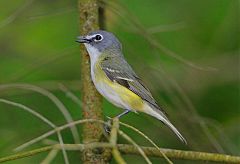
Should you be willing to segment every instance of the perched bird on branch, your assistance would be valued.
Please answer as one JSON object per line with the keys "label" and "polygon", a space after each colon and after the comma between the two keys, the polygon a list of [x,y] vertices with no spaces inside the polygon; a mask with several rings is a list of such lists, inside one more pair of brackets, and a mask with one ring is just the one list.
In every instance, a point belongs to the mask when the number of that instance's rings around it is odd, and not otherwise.
{"label": "perched bird on branch", "polygon": [[116,106],[124,109],[125,111],[117,116],[119,118],[124,115],[131,111],[136,112],[142,112],[150,115],[156,118],[162,122],[170,128],[179,138],[182,142],[186,143],[185,139],[169,120],[162,109],[158,106],[155,100],[151,94],[149,90],[143,83],[130,66],[125,59],[122,52],[122,47],[120,42],[112,33],[105,31],[98,30],[90,33],[85,36],[78,36],[77,42],[84,44],[90,56],[91,66],[91,77],[94,84],[99,93]]}

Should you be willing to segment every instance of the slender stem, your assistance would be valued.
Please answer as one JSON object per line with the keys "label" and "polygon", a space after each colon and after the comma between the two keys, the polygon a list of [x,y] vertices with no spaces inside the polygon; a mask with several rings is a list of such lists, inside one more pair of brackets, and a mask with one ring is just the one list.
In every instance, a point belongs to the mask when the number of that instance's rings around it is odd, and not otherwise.
{"label": "slender stem", "polygon": [[24,153],[19,153],[12,155],[6,157],[0,158],[0,163],[7,162],[7,161],[11,161],[23,158],[32,156],[40,153],[49,151],[53,149],[53,146],[48,146],[44,147],[36,149],[30,151],[22,152]]}
{"label": "slender stem", "polygon": [[120,135],[124,138],[137,149],[139,153],[145,160],[148,164],[152,164],[152,163],[148,157],[139,145],[129,136],[125,133],[122,131],[120,130],[118,131],[119,135]]}
{"label": "slender stem", "polygon": [[114,145],[113,149],[112,150],[112,154],[114,158],[118,164],[126,164],[125,160],[122,158],[121,154],[118,149],[117,144],[117,140],[118,136],[117,136],[119,128],[119,121],[118,117],[115,117],[113,120],[112,128],[110,134],[110,138],[109,140],[110,144]]}
{"label": "slender stem", "polygon": [[[210,153],[193,151],[189,151],[170,149],[165,149],[161,148],[161,150],[168,158],[177,159],[187,160],[202,161],[222,162],[227,163],[240,163],[240,156],[234,156],[222,154],[214,153]],[[124,144],[119,144],[118,147],[120,151],[121,152],[125,154],[139,154],[139,152],[136,147]],[[153,147],[141,147],[147,156],[158,157],[163,157],[161,152],[157,149]]]}
{"label": "slender stem", "polygon": [[59,150],[54,149],[52,150],[51,150],[44,160],[39,164],[50,164],[57,155],[59,151]]}
{"label": "slender stem", "polygon": [[117,147],[113,147],[112,154],[115,160],[116,160],[118,164],[127,164],[123,158],[122,157],[122,156]]}
{"label": "slender stem", "polygon": [[[169,158],[176,159],[188,160],[201,161],[221,162],[226,163],[240,163],[240,156],[235,156],[222,154],[214,153],[199,152],[191,151],[187,151],[171,149],[165,149],[161,148],[161,151],[169,157]],[[57,145],[48,146],[16,154],[1,158],[0,159],[0,163],[1,163],[14,160],[32,156],[40,153],[50,151],[54,149],[58,150],[62,149],[60,144],[55,144]],[[61,145],[66,149],[64,150],[73,151],[81,151],[81,153],[84,149],[95,148],[112,148],[115,146],[114,145],[107,143],[93,143],[89,144],[67,144]],[[136,147],[132,145],[124,144],[118,144],[117,146],[119,151],[124,154],[129,154],[140,155],[140,154]],[[152,157],[163,157],[161,152],[156,148],[152,147],[147,147],[141,146],[141,148],[145,153],[147,156]]]}
{"label": "slender stem", "polygon": [[122,122],[118,122],[121,124],[119,125],[122,125],[131,129],[139,134],[149,141],[153,146],[159,150],[159,152],[162,153],[163,156],[169,164],[173,164],[173,162],[162,152],[161,151],[161,149],[147,136],[142,132],[136,128],[132,126]]}

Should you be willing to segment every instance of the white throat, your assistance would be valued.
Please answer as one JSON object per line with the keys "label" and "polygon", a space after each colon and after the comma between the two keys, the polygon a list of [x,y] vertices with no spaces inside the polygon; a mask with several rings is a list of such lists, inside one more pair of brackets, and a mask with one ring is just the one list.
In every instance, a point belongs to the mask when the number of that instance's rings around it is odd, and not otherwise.
{"label": "white throat", "polygon": [[94,47],[90,45],[85,43],[86,44],[84,44],[88,52],[90,57],[91,69],[91,77],[93,82],[95,83],[95,80],[94,67],[96,63],[97,62],[100,55],[100,54],[99,50]]}
{"label": "white throat", "polygon": [[86,44],[84,44],[88,52],[90,57],[91,67],[93,67],[98,59],[98,58],[100,55],[100,54],[99,50],[94,47],[90,45],[85,43]]}

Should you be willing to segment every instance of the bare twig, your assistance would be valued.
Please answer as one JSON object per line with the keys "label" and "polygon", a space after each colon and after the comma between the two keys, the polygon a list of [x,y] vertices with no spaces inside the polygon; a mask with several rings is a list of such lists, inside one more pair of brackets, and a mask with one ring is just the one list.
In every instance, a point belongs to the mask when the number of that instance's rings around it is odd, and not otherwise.
{"label": "bare twig", "polygon": [[[10,101],[4,99],[0,99],[0,103],[1,102],[11,105],[18,107],[21,109],[22,109],[32,114],[43,121],[44,122],[54,129],[58,127],[57,126],[49,120],[37,112],[30,108],[22,104]],[[57,134],[60,145],[61,145],[65,144],[63,142],[62,136],[59,130],[58,132],[57,130]],[[65,161],[65,163],[69,164],[68,159],[65,149],[64,151],[64,147],[62,147],[62,151]]]}
{"label": "bare twig", "polygon": [[112,154],[115,160],[116,160],[118,164],[127,164],[123,158],[122,158],[121,154],[118,149],[118,148],[114,146],[112,152]]}
{"label": "bare twig", "polygon": [[119,127],[119,122],[118,118],[113,118],[113,120],[112,129],[111,129],[109,142],[114,145],[118,144],[117,143],[117,134]]}
{"label": "bare twig", "polygon": [[148,157],[147,157],[145,153],[142,149],[133,139],[123,132],[124,131],[119,130],[118,133],[129,142],[135,146],[133,147],[137,147],[136,148],[140,154],[141,155],[142,155],[144,159],[145,159],[148,164],[152,164],[152,163]]}
{"label": "bare twig", "polygon": [[82,107],[82,101],[74,94],[65,86],[61,83],[59,85],[60,90],[61,90],[65,93],[68,98],[69,98],[80,107]]}
{"label": "bare twig", "polygon": [[69,162],[67,154],[65,149],[63,145],[64,145],[62,135],[61,137],[60,131],[57,131],[57,135],[59,140],[60,146],[63,153],[64,160],[65,164],[69,164]]}
{"label": "bare twig", "polygon": [[91,123],[96,122],[104,124],[105,122],[101,120],[90,119],[86,119],[84,120],[80,120],[74,121],[70,123],[66,124],[55,129],[47,132],[38,137],[31,140],[19,146],[14,150],[17,150],[18,151],[23,149],[37,142],[42,140],[55,133],[58,131],[60,131],[73,126],[75,125],[84,123],[89,122]]}
{"label": "bare twig", "polygon": [[[169,158],[176,159],[188,160],[201,161],[210,161],[214,162],[233,163],[240,163],[240,156],[234,156],[222,154],[212,153],[201,152],[191,151],[187,151],[171,149],[165,149],[161,148],[161,151],[165,153]],[[120,152],[124,153],[125,154],[139,154],[139,153],[136,147],[128,145],[118,145]],[[162,155],[156,148],[148,147],[141,147],[147,156],[160,157],[162,157]]]}
{"label": "bare twig", "polygon": [[55,128],[56,128],[56,125],[45,117],[40,114],[32,109],[22,104],[11,101],[5,99],[1,99],[0,97],[0,102],[8,104],[14,106],[19,107],[19,108],[24,110],[30,113],[44,122],[50,126],[50,127]]}
{"label": "bare twig", "polygon": [[36,149],[29,151],[19,153],[5,157],[0,158],[0,163],[7,162],[7,161],[11,161],[23,158],[32,156],[40,153],[49,151],[53,149],[55,147],[53,146],[48,146],[44,147]]}
{"label": "bare twig", "polygon": [[112,154],[116,161],[120,164],[126,164],[125,160],[122,157],[117,147],[117,136],[119,128],[119,122],[118,118],[114,118],[113,121],[112,127],[110,135],[110,141],[109,139],[110,144],[114,145],[113,149],[112,150]]}
{"label": "bare twig", "polygon": [[59,150],[55,149],[52,149],[46,157],[40,164],[47,164],[51,163],[53,159],[57,156]]}
{"label": "bare twig", "polygon": [[44,147],[36,149],[29,151],[24,152],[15,154],[16,155],[11,155],[7,157],[0,158],[0,163],[1,163],[14,160],[23,158],[32,156],[40,153],[49,151],[54,149],[58,150],[62,148],[63,147],[66,149],[64,150],[75,151],[81,151],[81,152],[86,149],[101,148],[109,148],[114,147],[111,144],[107,143],[91,143],[89,144],[66,144],[62,145],[58,144]]}
{"label": "bare twig", "polygon": [[[178,159],[188,160],[199,161],[209,161],[213,162],[234,163],[240,163],[240,156],[234,156],[222,154],[213,153],[199,152],[191,151],[187,151],[171,149],[165,149],[161,148],[161,151],[165,153],[169,158]],[[40,153],[49,151],[54,149],[58,150],[62,148],[59,144],[55,144],[57,145],[48,146],[16,154],[1,158],[0,159],[0,163],[1,163],[14,160],[32,156]],[[82,151],[85,149],[93,148],[106,147],[111,148],[114,146],[108,143],[92,143],[90,144],[65,144],[63,145],[65,149],[65,150],[72,151]],[[140,153],[136,147],[132,145],[124,144],[117,144],[118,148],[121,153],[126,154],[134,154],[139,155]],[[153,147],[145,147],[141,146],[141,148],[147,156],[156,157],[163,157],[159,150]]]}
{"label": "bare twig", "polygon": [[[56,105],[63,115],[67,121],[69,123],[73,122],[73,120],[70,114],[62,102],[54,95],[50,92],[44,89],[33,85],[27,84],[7,84],[5,85],[0,85],[0,90],[4,90],[14,88],[20,88],[22,89],[34,91],[39,93],[47,97]],[[73,135],[73,136],[75,143],[80,143],[79,138],[78,132],[76,127],[74,126],[70,128]]]}
{"label": "bare twig", "polygon": [[161,150],[151,139],[142,132],[136,128],[130,125],[126,124],[122,122],[120,122],[120,124],[133,130],[142,136],[146,139],[156,148],[160,151],[161,154],[162,152],[162,155],[166,160],[169,164],[172,164],[173,163]]}

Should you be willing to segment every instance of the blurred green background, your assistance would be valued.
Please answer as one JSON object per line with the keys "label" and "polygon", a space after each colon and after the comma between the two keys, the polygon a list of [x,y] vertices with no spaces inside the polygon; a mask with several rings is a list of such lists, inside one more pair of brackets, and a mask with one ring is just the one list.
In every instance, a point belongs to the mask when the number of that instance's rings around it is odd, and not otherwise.
{"label": "blurred green background", "polygon": [[[113,32],[122,41],[124,54],[128,61],[143,80],[149,87],[157,101],[169,115],[170,119],[187,139],[189,145],[183,145],[169,129],[156,120],[143,114],[137,114],[131,113],[120,120],[138,128],[146,134],[161,147],[169,148],[222,153],[240,155],[240,111],[239,100],[240,96],[239,79],[239,17],[238,13],[239,7],[239,0],[204,0],[200,1],[186,0],[119,0],[106,2],[106,30]],[[6,84],[23,83],[35,85],[51,92],[64,103],[74,120],[81,119],[81,107],[71,100],[62,89],[62,84],[80,98],[81,94],[81,72],[80,68],[81,58],[78,44],[74,41],[79,34],[79,18],[76,0],[71,1],[57,0],[50,1],[46,0],[39,1],[35,0],[0,0],[0,87]],[[0,102],[0,157],[12,154],[15,147],[51,129],[51,128],[37,118],[19,108]],[[57,125],[67,123],[58,109],[47,97],[35,92],[18,88],[0,89],[0,98],[23,104],[42,114]],[[44,153],[29,158],[8,162],[13,164],[40,163],[48,153]],[[104,116],[114,116],[123,112],[104,100]],[[121,128],[128,134],[140,145],[151,146],[147,141],[134,132],[125,128]],[[129,163],[145,163],[141,156],[123,155]],[[69,152],[70,163],[79,163],[80,156],[78,152]],[[65,143],[74,143],[70,131],[66,129],[63,133]],[[63,158],[60,151],[53,163],[63,163]],[[26,149],[28,150],[45,145],[40,142]],[[153,163],[166,162],[162,159],[151,158]],[[172,160],[177,163],[198,163],[189,161]],[[120,143],[127,143],[124,139],[120,138]],[[56,135],[49,138],[57,140]],[[80,135],[82,129],[78,125]]]}

